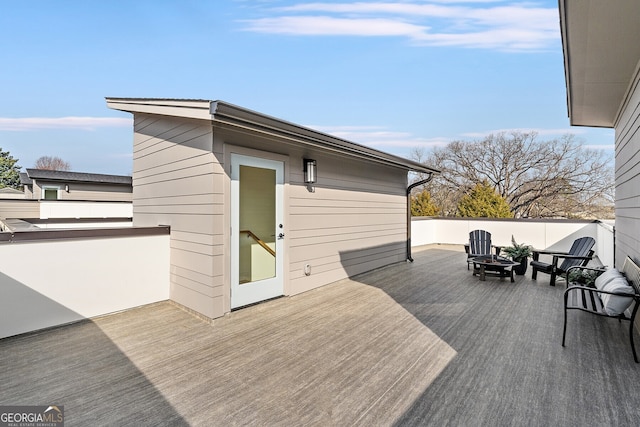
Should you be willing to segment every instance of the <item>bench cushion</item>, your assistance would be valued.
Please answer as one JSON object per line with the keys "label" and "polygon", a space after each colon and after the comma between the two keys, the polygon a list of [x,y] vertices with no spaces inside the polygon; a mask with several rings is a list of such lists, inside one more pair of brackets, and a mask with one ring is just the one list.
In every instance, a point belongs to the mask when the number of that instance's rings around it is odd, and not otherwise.
{"label": "bench cushion", "polygon": [[[622,296],[606,294],[600,294],[604,309],[607,314],[611,316],[616,316],[623,313],[631,304],[633,301],[633,297]],[[634,290],[623,277],[611,279],[602,290],[609,292],[633,294]]]}
{"label": "bench cushion", "polygon": [[612,280],[618,278],[623,278],[623,275],[616,268],[607,269],[607,270],[598,276],[595,281],[595,287],[600,290],[603,290],[604,286],[608,284]]}

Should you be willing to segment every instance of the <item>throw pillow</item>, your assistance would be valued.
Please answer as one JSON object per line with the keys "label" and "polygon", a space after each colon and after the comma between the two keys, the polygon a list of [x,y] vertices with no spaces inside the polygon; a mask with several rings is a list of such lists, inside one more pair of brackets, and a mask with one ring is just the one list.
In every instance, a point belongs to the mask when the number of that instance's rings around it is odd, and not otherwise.
{"label": "throw pillow", "polygon": [[[600,296],[603,303],[603,307],[606,313],[611,316],[616,316],[622,313],[630,306],[633,301],[632,297],[607,294],[602,293]],[[627,282],[624,278],[620,277],[621,278],[614,278],[606,284],[602,290],[609,292],[633,294],[634,290]]]}
{"label": "throw pillow", "polygon": [[603,290],[604,286],[614,279],[619,278],[623,278],[622,274],[615,268],[612,268],[607,270],[603,273],[598,276],[595,281],[595,287],[600,290]]}

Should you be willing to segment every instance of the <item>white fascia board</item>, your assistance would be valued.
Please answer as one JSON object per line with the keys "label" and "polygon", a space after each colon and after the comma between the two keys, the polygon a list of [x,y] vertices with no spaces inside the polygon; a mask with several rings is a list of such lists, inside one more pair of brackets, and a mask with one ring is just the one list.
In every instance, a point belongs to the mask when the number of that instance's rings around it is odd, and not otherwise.
{"label": "white fascia board", "polygon": [[189,100],[167,99],[125,98],[106,98],[108,108],[134,113],[138,113],[155,114],[196,119],[212,120],[210,110],[211,101],[205,100]]}

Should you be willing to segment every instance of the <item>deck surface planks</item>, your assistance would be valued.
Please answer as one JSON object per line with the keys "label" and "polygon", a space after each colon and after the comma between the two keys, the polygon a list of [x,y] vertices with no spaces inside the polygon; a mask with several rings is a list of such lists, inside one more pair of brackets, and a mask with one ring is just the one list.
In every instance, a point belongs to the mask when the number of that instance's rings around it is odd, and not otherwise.
{"label": "deck surface planks", "polygon": [[547,277],[516,276],[516,282],[490,277],[482,283],[466,269],[466,255],[458,247],[442,245],[414,251],[415,263],[400,263],[292,297],[286,297],[233,312],[209,325],[169,303],[160,303],[49,330],[0,340],[0,405],[65,405],[66,425],[270,425],[362,425],[463,425],[636,425],[640,417],[640,365],[634,364],[628,341],[628,324],[570,312],[566,348],[561,348],[563,283],[549,288]]}

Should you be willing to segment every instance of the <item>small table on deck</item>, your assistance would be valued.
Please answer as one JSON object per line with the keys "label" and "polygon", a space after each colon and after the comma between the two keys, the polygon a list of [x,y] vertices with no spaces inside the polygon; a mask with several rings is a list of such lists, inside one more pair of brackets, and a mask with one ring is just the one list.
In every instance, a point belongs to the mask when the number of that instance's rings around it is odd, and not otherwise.
{"label": "small table on deck", "polygon": [[485,281],[487,272],[497,275],[501,278],[509,276],[512,284],[514,282],[513,267],[520,264],[507,258],[490,255],[478,257],[472,259],[473,265],[473,275],[479,274],[479,281]]}

